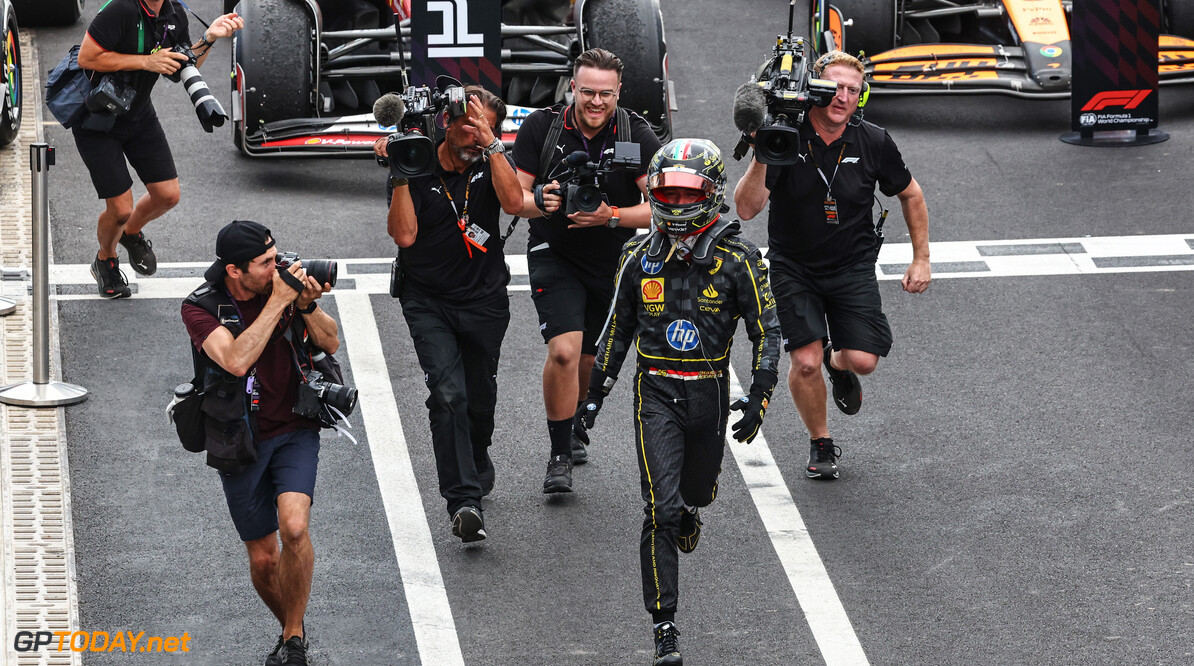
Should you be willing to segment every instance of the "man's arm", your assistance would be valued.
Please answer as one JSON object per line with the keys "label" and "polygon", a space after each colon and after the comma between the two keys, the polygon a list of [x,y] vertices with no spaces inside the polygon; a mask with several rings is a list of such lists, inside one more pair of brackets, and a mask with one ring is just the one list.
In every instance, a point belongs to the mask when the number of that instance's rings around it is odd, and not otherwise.
{"label": "man's arm", "polygon": [[907,187],[897,195],[900,201],[903,216],[906,222],[913,249],[913,258],[902,280],[902,288],[909,293],[922,293],[927,289],[931,280],[929,252],[928,214],[923,192],[917,181],[913,178]]}
{"label": "man's arm", "polygon": [[541,211],[536,204],[533,189],[535,185],[536,176],[523,171],[517,170],[516,175],[519,184],[522,189],[522,206],[517,215],[527,219],[542,217],[545,211],[549,214],[557,211],[561,203],[558,193],[559,183],[554,180],[544,185],[543,201],[546,206]]}
{"label": "man's arm", "polygon": [[[487,158],[491,170],[492,184],[503,211],[508,214],[519,215],[522,211],[524,200],[524,192],[509,160],[505,158],[505,153],[501,152]],[[498,141],[494,133],[494,128],[489,126],[484,113],[484,108],[477,96],[472,94],[469,101],[466,122],[476,130],[478,144],[486,149]]]}
{"label": "man's arm", "polygon": [[762,211],[770,197],[770,191],[766,186],[766,175],[767,167],[757,161],[752,153],[751,160],[745,173],[736,185],[733,197],[738,216],[744,220],[750,220]]}
{"label": "man's arm", "polygon": [[[315,277],[309,275],[305,277],[306,287],[295,301],[296,312],[302,316],[312,343],[317,347],[330,354],[334,354],[339,349],[338,327],[334,319],[318,306],[317,300],[332,289],[330,284],[320,285]],[[313,312],[304,314],[302,311],[314,304],[316,306]]]}
{"label": "man's arm", "polygon": [[417,238],[417,220],[408,184],[400,183],[394,187],[387,219],[387,227],[388,233],[398,246],[403,248],[411,246]]}
{"label": "man's arm", "polygon": [[[299,296],[299,292],[288,285],[276,272],[273,277],[273,291],[261,313],[253,323],[238,336],[233,336],[230,331],[222,326],[214,330],[203,342],[203,351],[224,370],[238,377],[246,375],[256,362],[273,333],[285,308]],[[290,272],[301,279],[306,279],[299,266],[291,266]]]}
{"label": "man's arm", "polygon": [[221,16],[213,20],[200,39],[192,45],[192,51],[198,53],[196,66],[200,68],[218,39],[230,37],[237,31],[243,28],[244,20],[235,13],[229,13]]}
{"label": "man's arm", "polygon": [[79,50],[78,61],[80,67],[99,72],[135,71],[144,70],[166,75],[175,73],[187,59],[184,55],[165,49],[146,55],[138,55],[124,54],[105,50],[88,34],[84,38]]}

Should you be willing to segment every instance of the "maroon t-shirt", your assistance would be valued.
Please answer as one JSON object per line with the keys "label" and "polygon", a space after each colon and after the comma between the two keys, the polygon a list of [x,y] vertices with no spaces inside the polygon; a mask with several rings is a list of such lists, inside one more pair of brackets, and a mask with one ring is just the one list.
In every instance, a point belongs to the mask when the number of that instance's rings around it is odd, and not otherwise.
{"label": "maroon t-shirt", "polygon": [[[293,413],[292,409],[297,398],[297,387],[300,381],[290,345],[283,335],[295,315],[292,307],[287,309],[274,329],[254,368],[256,372],[256,387],[260,394],[260,409],[257,413],[259,439],[264,440],[302,428],[319,430],[319,423]],[[184,302],[181,312],[183,321],[195,347],[201,351],[205,340],[215,329],[221,327],[219,320],[201,307]],[[266,296],[256,296],[249,300],[235,302],[243,319],[242,330],[247,329],[261,313],[267,301]],[[224,305],[228,313],[221,312],[222,316],[235,316],[236,309]]]}

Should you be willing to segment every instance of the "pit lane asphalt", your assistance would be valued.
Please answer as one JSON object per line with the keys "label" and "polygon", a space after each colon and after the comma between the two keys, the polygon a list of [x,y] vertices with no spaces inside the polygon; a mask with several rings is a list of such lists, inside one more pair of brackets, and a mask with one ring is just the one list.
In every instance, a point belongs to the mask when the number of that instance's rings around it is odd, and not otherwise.
{"label": "pit lane asphalt", "polygon": [[[1191,557],[1190,336],[1194,272],[938,280],[921,296],[904,295],[893,281],[880,283],[897,344],[865,386],[866,406],[856,418],[830,412],[830,428],[845,453],[839,482],[813,484],[803,479],[804,433],[785,386],[778,388],[763,430],[864,649],[873,664],[1189,664]],[[276,633],[255,594],[214,473],[180,449],[160,413],[172,386],[189,377],[186,341],[176,301],[60,302],[63,378],[91,390],[89,401],[67,409],[81,628],[195,635],[187,656],[139,655],[146,663],[257,664]],[[371,299],[466,664],[636,664],[649,662],[649,624],[640,602],[636,543],[641,509],[633,457],[627,381],[617,387],[600,419],[590,464],[577,470],[574,496],[546,501],[539,490],[546,447],[538,380],[544,351],[529,297],[515,291],[500,373],[500,405],[494,449],[499,482],[485,513],[490,537],[481,548],[463,548],[450,534],[436,486],[418,366],[398,306],[383,295]],[[873,98],[867,118],[890,129],[927,196],[933,241],[1191,233],[1188,167],[1194,143],[1194,90],[1161,89],[1161,128],[1173,138],[1151,147],[1098,149],[1068,146],[1056,138],[1069,130],[1068,102],[1033,102],[991,97]],[[162,262],[211,259],[216,230],[230,218],[259,219],[275,230],[281,246],[309,257],[379,257],[388,254],[381,170],[364,160],[251,160],[235,154],[226,127],[206,136],[179,88],[162,82],[153,94],[180,168],[183,196],[178,207],[146,229]],[[319,664],[416,664],[419,659],[364,434],[360,446],[325,437],[312,529],[317,563],[307,624]],[[731,457],[726,459],[718,499],[707,512],[701,549],[682,559],[680,625],[688,664],[822,664],[822,658]],[[728,155],[736,137],[728,116],[733,89],[754,70],[786,23],[781,3],[745,0],[728,11],[714,2],[663,0],[672,74],[679,98],[676,135],[712,137]],[[68,132],[50,123],[45,136],[59,151],[49,184],[56,263],[87,263],[94,255],[94,219],[100,208]],[[35,31],[43,76],[81,35],[99,3],[90,3],[82,24]],[[202,71],[226,107],[228,47],[223,43]],[[888,242],[908,240],[894,199]],[[745,225],[748,238],[765,245],[763,216]],[[206,18],[218,14],[218,2],[199,0],[191,6]],[[525,251],[525,223],[508,243],[511,254]],[[749,371],[741,343],[733,363],[741,378]],[[86,664],[117,663],[121,658],[89,653]]]}

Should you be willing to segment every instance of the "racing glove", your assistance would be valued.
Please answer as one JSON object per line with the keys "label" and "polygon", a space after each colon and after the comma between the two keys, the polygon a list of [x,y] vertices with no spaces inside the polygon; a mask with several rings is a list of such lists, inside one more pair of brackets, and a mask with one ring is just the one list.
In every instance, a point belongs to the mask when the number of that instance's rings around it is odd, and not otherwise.
{"label": "racing glove", "polygon": [[759,369],[755,374],[750,393],[736,401],[729,407],[733,411],[742,411],[744,416],[732,425],[735,439],[740,442],[751,443],[757,435],[763,421],[770,397],[778,377],[776,373]]}
{"label": "racing glove", "polygon": [[608,395],[616,380],[595,367],[591,372],[590,383],[586,397],[579,405],[574,419],[586,430],[591,429],[602,406],[604,398]]}

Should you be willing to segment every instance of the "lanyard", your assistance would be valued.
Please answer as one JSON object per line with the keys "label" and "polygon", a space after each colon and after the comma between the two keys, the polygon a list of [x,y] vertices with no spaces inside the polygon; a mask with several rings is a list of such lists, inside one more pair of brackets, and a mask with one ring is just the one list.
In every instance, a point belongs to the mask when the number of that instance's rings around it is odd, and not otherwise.
{"label": "lanyard", "polygon": [[827,185],[827,197],[832,198],[832,191],[831,193],[832,183],[835,181],[842,158],[844,154],[845,142],[843,142],[841,150],[837,159],[832,177],[827,179],[825,175],[816,161],[811,144],[811,140],[808,142],[809,156],[822,179]]}
{"label": "lanyard", "polygon": [[458,212],[448,186],[441,175],[440,180],[445,195],[448,199],[453,211],[457,218],[457,224],[461,232],[469,258],[473,258],[473,249],[474,247],[484,253],[488,250],[475,240],[468,232],[468,204],[469,194],[471,187],[471,180],[468,173],[472,170],[467,168],[464,174],[466,178],[466,186],[462,213]]}

